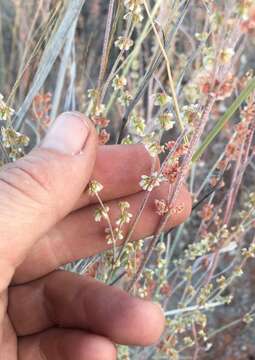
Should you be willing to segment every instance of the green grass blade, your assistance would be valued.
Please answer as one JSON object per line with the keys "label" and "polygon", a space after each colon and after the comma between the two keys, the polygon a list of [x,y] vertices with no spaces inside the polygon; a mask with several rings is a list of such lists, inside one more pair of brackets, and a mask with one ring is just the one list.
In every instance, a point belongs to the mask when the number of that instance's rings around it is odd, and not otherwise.
{"label": "green grass blade", "polygon": [[201,145],[194,155],[192,161],[196,163],[203,154],[207,148],[224,127],[225,125],[232,117],[239,108],[244,101],[250,96],[253,91],[255,91],[255,78],[253,78],[247,85],[246,87],[236,99],[221,118],[219,119],[214,128],[210,131]]}

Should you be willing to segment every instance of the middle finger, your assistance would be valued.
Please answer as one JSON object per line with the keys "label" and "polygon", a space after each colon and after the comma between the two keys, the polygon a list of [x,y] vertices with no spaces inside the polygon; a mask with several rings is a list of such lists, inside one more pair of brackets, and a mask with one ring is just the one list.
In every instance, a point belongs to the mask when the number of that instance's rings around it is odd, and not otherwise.
{"label": "middle finger", "polygon": [[[86,257],[91,256],[103,251],[112,246],[107,244],[105,234],[106,222],[96,223],[94,218],[96,209],[99,205],[92,205],[72,213],[57,225],[33,247],[25,260],[16,273],[15,278],[15,282],[24,282],[42,276],[64,264]],[[154,234],[157,229],[160,220],[160,216],[156,213],[155,204],[156,199],[166,199],[169,191],[169,184],[165,183],[158,188],[153,190],[133,233],[131,240],[138,240]],[[119,201],[127,201],[130,205],[130,212],[134,215],[131,223],[124,226],[123,232],[125,237],[132,225],[138,211],[145,196],[145,192],[141,192],[118,200],[113,200],[106,203],[110,210],[110,214],[111,223],[114,225],[120,213],[119,206]],[[173,206],[181,211],[173,214],[170,218],[165,230],[172,228],[183,222],[189,216],[191,209],[191,198],[186,188],[183,186]]]}

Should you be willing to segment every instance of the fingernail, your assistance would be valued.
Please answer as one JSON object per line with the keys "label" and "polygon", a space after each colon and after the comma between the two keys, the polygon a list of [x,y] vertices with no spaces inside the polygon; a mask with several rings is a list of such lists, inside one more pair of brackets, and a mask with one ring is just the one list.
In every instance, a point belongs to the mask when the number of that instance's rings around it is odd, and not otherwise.
{"label": "fingernail", "polygon": [[80,153],[84,147],[89,134],[89,127],[83,115],[76,112],[66,112],[59,116],[55,121],[49,130],[42,144],[43,148],[51,149],[59,152],[63,154],[74,155]]}

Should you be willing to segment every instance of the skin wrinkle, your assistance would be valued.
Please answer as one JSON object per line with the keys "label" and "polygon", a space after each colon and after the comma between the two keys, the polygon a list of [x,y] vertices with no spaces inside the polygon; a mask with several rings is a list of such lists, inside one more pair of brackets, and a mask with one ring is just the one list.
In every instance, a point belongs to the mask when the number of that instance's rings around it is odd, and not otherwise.
{"label": "skin wrinkle", "polygon": [[[52,289],[52,279],[48,282],[50,283],[45,283],[44,290],[44,296],[43,294],[46,304],[47,316],[52,325],[56,324],[57,326],[66,325],[58,318],[62,315],[58,314],[59,309],[56,305],[56,303]],[[79,288],[77,289],[79,290],[74,293],[70,294],[70,293],[67,294],[68,298],[68,303],[70,307],[75,309],[77,301],[77,299],[84,299],[84,306],[82,306],[82,310],[81,319],[82,319],[84,324],[87,323],[88,325],[88,319],[86,307],[85,303],[88,285],[90,284],[90,278],[86,276],[86,281],[84,282],[84,286],[83,288]],[[86,326],[86,330],[90,330],[89,326]],[[59,269],[55,274],[62,271],[60,270]],[[85,330],[84,326],[82,329]]]}
{"label": "skin wrinkle", "polygon": [[[57,206],[53,206],[49,206],[49,204],[54,205],[54,203],[49,201],[50,195],[38,179],[38,182],[35,177],[31,173],[21,166],[17,167],[13,166],[12,168],[8,170],[8,176],[4,179],[5,171],[0,176],[0,181],[4,181],[8,186],[9,184],[11,191],[13,188],[17,190],[17,197],[19,197],[21,192],[24,197],[23,203],[30,207],[35,211],[41,210],[45,213],[41,213],[43,218],[46,211],[48,217],[50,212],[52,218],[58,219],[59,218]],[[30,187],[34,188],[37,184],[39,188],[38,193],[40,193],[40,197],[35,197],[33,192],[33,194],[29,192]],[[43,201],[44,196],[41,196],[41,191],[42,189],[45,195],[45,199]],[[19,186],[19,184],[26,184],[26,187]],[[16,181],[10,181],[15,177],[16,175]],[[33,184],[27,183],[32,179]],[[28,180],[25,180],[26,176]],[[29,190],[27,186],[27,185],[29,185]]]}
{"label": "skin wrinkle", "polygon": [[[14,189],[15,190],[17,191],[17,194],[22,194],[22,197],[23,195],[25,199],[24,200],[27,198],[30,198],[30,194],[26,191],[22,190],[17,184],[13,183],[9,178],[9,174],[8,176],[8,180],[6,177],[5,179],[5,174],[2,172],[0,176],[0,183],[1,183],[8,187],[11,191],[12,194]],[[9,171],[12,172],[12,170]],[[13,174],[14,176],[16,175],[14,174]]]}
{"label": "skin wrinkle", "polygon": [[41,360],[52,360],[50,359],[49,359],[45,353],[45,351],[43,350],[41,342],[42,342],[42,338],[40,338],[39,343],[39,347],[38,345],[39,351],[39,353],[41,357]]}
{"label": "skin wrinkle", "polygon": [[[41,155],[39,151],[34,150],[34,153],[28,157],[21,160],[26,162],[31,166],[31,171],[28,170],[28,167],[26,170],[26,166],[22,166],[23,163],[21,161],[20,169],[24,171],[29,176],[34,180],[45,193],[46,197],[46,203],[41,203],[44,207],[47,202],[47,211],[52,213],[52,217],[56,219],[56,223],[61,217],[61,210],[57,202],[51,200],[51,194],[54,189],[53,183],[50,174],[48,174],[49,158],[52,163],[56,162],[51,160],[51,157],[45,157],[45,154]],[[50,155],[54,155],[56,153],[51,150],[46,150]],[[39,158],[40,170],[36,171],[35,165],[38,167],[38,160]],[[41,168],[46,170],[42,172]],[[41,195],[40,191],[37,192]],[[66,155],[61,155],[62,157]],[[48,205],[51,204],[51,207]]]}
{"label": "skin wrinkle", "polygon": [[[53,183],[50,175],[48,172],[49,165],[49,161],[51,161],[51,156],[56,154],[53,150],[44,149],[45,153],[41,154],[40,149],[34,149],[29,155],[29,157],[25,157],[19,160],[18,164],[19,166],[15,162],[7,165],[5,169],[8,171],[16,168],[23,170],[27,174],[28,178],[32,179],[34,182],[36,184],[48,194],[52,189],[52,185]],[[58,156],[62,156],[59,153]]]}
{"label": "skin wrinkle", "polygon": [[[9,309],[8,313],[18,336],[31,335],[40,331],[44,328],[50,327],[55,324],[47,316],[47,309],[45,306],[47,303],[46,299],[44,295],[44,287],[45,283],[42,278],[41,280],[36,280],[28,284],[23,285],[19,285],[15,287],[11,287],[9,293],[10,294]],[[37,304],[36,311],[31,314],[31,309],[33,309],[35,303]],[[16,297],[18,299],[18,303],[15,308],[16,300],[15,302]],[[28,297],[25,295],[30,293],[33,295]],[[41,323],[40,327],[37,326],[38,323]]]}
{"label": "skin wrinkle", "polygon": [[[19,166],[15,166],[15,162],[13,165],[8,171],[12,170],[16,170],[22,172],[27,178],[31,187],[35,185],[38,186],[40,192],[42,189],[43,191],[46,195],[48,197],[51,189],[49,176],[45,176],[43,175],[47,173],[46,172],[42,175],[41,176],[42,172],[41,170],[39,177],[37,173],[33,168],[38,161],[35,157],[35,161],[31,161],[33,160],[32,155],[31,158],[23,158],[21,162],[20,160]],[[27,180],[24,179],[25,184]]]}
{"label": "skin wrinkle", "polygon": [[47,285],[48,284],[44,283],[43,290],[43,295],[42,293],[43,298],[43,302],[45,311],[45,314],[49,322],[50,326],[57,325],[61,325],[58,321],[58,320],[54,306],[52,306],[51,302],[47,294]]}

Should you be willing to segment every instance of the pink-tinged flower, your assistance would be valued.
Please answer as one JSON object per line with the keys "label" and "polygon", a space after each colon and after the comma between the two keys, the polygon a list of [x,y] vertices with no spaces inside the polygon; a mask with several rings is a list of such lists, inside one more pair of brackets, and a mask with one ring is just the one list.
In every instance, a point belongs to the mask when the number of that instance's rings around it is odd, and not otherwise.
{"label": "pink-tinged flower", "polygon": [[101,130],[98,137],[99,139],[99,144],[101,145],[105,145],[110,139],[110,134],[104,129],[102,130]]}
{"label": "pink-tinged flower", "polygon": [[161,216],[164,216],[169,210],[169,209],[168,205],[165,199],[161,200],[156,199],[155,201],[156,213]]}
{"label": "pink-tinged flower", "polygon": [[212,218],[213,214],[213,208],[214,208],[213,204],[205,204],[202,209],[199,213],[199,215],[204,221],[208,221]]}
{"label": "pink-tinged flower", "polygon": [[249,11],[249,15],[247,20],[243,21],[241,24],[241,30],[246,33],[248,33],[252,32],[255,28],[255,6],[253,6]]}
{"label": "pink-tinged flower", "polygon": [[110,122],[111,121],[104,117],[93,117],[93,122],[94,122],[96,126],[101,126],[99,127],[104,128],[108,126]]}
{"label": "pink-tinged flower", "polygon": [[176,161],[176,162],[170,165],[167,164],[164,168],[163,170],[163,174],[168,180],[170,184],[173,184],[176,180],[180,170],[180,166],[178,161]]}

